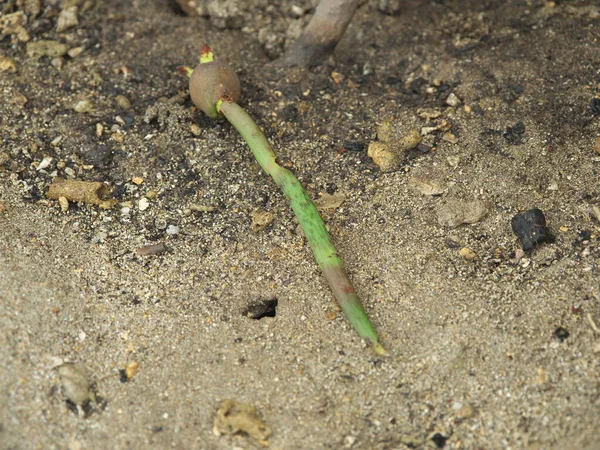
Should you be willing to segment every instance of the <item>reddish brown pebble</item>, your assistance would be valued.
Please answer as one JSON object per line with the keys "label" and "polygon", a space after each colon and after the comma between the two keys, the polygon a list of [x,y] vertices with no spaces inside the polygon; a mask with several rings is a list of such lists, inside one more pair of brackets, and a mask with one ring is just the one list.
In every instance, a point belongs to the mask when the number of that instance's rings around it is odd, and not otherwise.
{"label": "reddish brown pebble", "polygon": [[163,243],[156,244],[150,245],[140,247],[136,249],[136,255],[141,256],[156,255],[167,251],[167,246]]}

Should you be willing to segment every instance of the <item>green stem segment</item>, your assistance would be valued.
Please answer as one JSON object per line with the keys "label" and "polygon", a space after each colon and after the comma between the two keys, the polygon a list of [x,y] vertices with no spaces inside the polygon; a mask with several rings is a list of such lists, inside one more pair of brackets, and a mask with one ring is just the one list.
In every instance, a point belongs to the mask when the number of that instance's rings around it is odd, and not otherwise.
{"label": "green stem segment", "polygon": [[259,164],[266,173],[270,175],[289,200],[303,230],[317,262],[321,268],[333,292],[335,297],[349,321],[361,337],[369,340],[375,352],[381,355],[385,355],[386,351],[379,341],[378,336],[363,307],[360,298],[356,293],[338,255],[323,221],[315,205],[294,174],[277,163],[276,155],[262,132],[254,121],[237,103],[226,100],[221,100],[217,102],[217,108],[239,132],[246,141]]}

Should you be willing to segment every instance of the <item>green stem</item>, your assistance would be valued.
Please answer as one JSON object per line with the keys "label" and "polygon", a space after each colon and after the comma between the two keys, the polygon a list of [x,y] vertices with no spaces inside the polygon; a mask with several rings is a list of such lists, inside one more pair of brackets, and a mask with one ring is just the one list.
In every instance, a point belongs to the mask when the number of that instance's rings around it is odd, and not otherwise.
{"label": "green stem", "polygon": [[356,293],[338,255],[323,221],[315,205],[293,173],[278,164],[275,153],[262,132],[252,118],[236,103],[225,100],[217,102],[217,108],[240,133],[249,146],[257,161],[264,171],[271,176],[289,200],[292,208],[298,219],[318,264],[321,268],[333,292],[335,297],[350,323],[361,337],[369,340],[375,352],[381,355],[387,354],[384,348],[380,343],[378,336],[363,307],[359,297]]}

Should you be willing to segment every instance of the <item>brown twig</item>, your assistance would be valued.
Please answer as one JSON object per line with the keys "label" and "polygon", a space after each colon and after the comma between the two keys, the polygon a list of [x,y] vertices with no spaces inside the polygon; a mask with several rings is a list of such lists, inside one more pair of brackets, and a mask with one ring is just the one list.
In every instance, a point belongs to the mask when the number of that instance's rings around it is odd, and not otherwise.
{"label": "brown twig", "polygon": [[289,47],[278,62],[285,66],[298,66],[309,67],[320,63],[331,54],[344,33],[356,10],[363,2],[363,0],[321,0],[313,17],[301,36]]}

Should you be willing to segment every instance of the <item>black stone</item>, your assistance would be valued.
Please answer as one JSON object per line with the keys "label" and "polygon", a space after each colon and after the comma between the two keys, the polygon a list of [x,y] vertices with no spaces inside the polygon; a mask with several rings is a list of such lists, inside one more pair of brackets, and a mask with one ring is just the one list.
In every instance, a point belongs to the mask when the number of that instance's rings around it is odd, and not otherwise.
{"label": "black stone", "polygon": [[432,438],[432,440],[438,448],[444,448],[447,440],[448,438],[439,433],[436,433]]}
{"label": "black stone", "polygon": [[513,231],[519,238],[523,250],[527,251],[532,249],[537,244],[544,241],[549,242],[553,241],[553,236],[547,226],[545,217],[542,211],[538,208],[534,208],[515,215],[511,221],[511,226]]}
{"label": "black stone", "polygon": [[566,329],[562,327],[558,327],[554,332],[554,337],[560,341],[560,342],[564,342],[570,335],[570,333]]}
{"label": "black stone", "polygon": [[590,104],[590,108],[593,115],[600,115],[600,99],[597,98],[593,98]]}
{"label": "black stone", "polygon": [[366,144],[363,142],[357,141],[344,141],[343,146],[345,150],[356,152],[360,152],[366,149]]}
{"label": "black stone", "polygon": [[243,315],[252,319],[259,320],[265,317],[276,317],[276,308],[278,304],[278,298],[273,298],[273,299],[251,302],[244,311]]}

